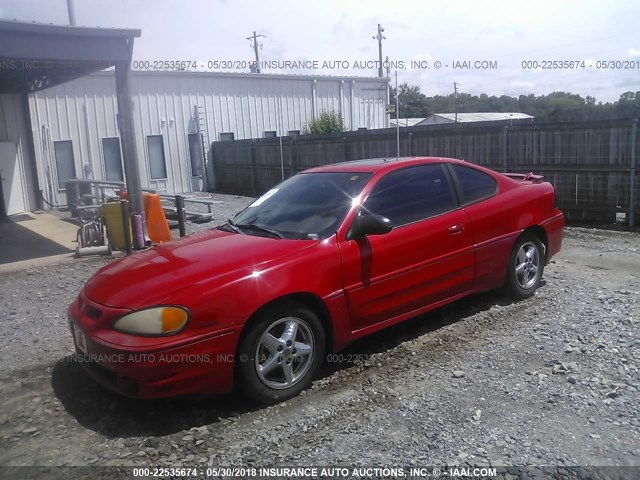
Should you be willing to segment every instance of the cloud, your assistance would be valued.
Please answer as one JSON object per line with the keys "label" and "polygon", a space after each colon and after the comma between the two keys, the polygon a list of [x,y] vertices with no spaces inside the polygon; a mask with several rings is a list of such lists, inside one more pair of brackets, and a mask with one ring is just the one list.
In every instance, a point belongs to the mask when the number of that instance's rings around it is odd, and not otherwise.
{"label": "cloud", "polygon": [[627,49],[627,55],[631,57],[640,57],[640,48],[632,48],[634,47]]}

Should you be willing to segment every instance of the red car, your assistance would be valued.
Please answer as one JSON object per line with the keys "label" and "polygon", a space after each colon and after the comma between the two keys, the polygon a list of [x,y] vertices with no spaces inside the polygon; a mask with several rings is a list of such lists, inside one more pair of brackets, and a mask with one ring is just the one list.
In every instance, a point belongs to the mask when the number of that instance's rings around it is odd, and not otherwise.
{"label": "red car", "polygon": [[89,280],[67,313],[80,360],[94,378],[119,393],[140,399],[199,392],[224,393],[238,385],[246,394],[263,403],[275,403],[294,396],[310,385],[327,352],[340,350],[355,339],[467,296],[503,286],[515,299],[530,297],[539,285],[545,264],[561,249],[565,217],[555,206],[555,188],[533,175],[502,174],[452,158],[403,158],[365,160],[319,167],[302,172],[270,190],[225,225],[115,261],[100,270]]}

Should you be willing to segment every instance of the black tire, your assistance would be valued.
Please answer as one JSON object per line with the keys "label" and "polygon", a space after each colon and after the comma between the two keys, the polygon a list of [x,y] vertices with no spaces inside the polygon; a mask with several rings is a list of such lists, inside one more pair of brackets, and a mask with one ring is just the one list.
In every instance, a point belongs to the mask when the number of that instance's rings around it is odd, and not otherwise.
{"label": "black tire", "polygon": [[546,261],[544,246],[538,237],[532,233],[525,233],[519,237],[514,246],[510,255],[507,269],[507,273],[504,288],[507,294],[515,300],[520,300],[531,297],[539,286],[541,281]]}
{"label": "black tire", "polygon": [[[236,362],[236,370],[238,386],[247,396],[262,404],[275,404],[296,396],[303,390],[309,387],[323,362],[326,338],[322,323],[314,312],[306,306],[298,304],[282,304],[266,310],[250,325],[239,346]],[[295,341],[290,340],[294,323],[296,324]],[[301,353],[307,346],[311,346],[311,354]],[[271,337],[266,337],[266,333],[271,333]],[[260,366],[265,368],[259,372]]]}

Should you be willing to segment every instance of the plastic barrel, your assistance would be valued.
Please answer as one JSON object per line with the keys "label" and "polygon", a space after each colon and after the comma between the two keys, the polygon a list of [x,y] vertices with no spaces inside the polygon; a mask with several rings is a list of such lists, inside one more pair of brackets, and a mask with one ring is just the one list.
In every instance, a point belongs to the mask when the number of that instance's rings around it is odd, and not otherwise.
{"label": "plastic barrel", "polygon": [[[125,250],[126,247],[123,226],[122,210],[120,202],[108,202],[103,204],[102,205],[102,209],[103,215],[107,229],[108,238],[113,247],[119,250]],[[134,238],[132,232],[130,238]],[[131,230],[130,221],[129,223],[129,227]]]}

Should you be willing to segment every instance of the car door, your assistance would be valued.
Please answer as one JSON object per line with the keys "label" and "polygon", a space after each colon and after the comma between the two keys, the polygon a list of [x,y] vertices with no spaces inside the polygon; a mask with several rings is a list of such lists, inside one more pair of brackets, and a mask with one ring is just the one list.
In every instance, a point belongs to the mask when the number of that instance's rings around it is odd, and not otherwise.
{"label": "car door", "polygon": [[342,259],[344,289],[353,322],[351,330],[356,331],[385,320],[414,311],[425,306],[470,290],[474,276],[472,241],[469,219],[457,203],[448,174],[440,163],[416,166],[388,173],[375,184],[363,204],[360,214],[374,213],[389,218],[394,227],[389,233],[339,242]]}

